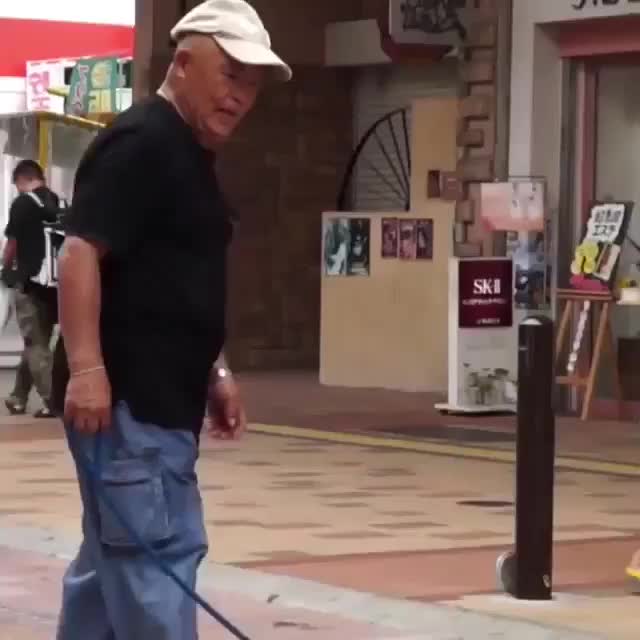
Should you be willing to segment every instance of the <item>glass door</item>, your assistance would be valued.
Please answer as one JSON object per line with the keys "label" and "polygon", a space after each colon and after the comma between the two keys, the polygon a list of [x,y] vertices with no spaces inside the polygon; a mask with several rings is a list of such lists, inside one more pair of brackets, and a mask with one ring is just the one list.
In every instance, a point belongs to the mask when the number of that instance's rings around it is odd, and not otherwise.
{"label": "glass door", "polygon": [[[594,70],[596,77],[596,122],[594,155],[595,159],[594,197],[599,200],[631,200],[635,205],[627,235],[638,243],[640,239],[640,62],[635,55],[627,59],[597,64]],[[634,362],[640,353],[640,307],[616,306],[612,320],[613,330],[618,349],[625,400],[640,400],[640,395],[633,384],[628,384],[636,375],[640,362]],[[623,248],[618,269],[617,280],[628,277],[640,283],[640,271],[637,266],[640,261],[640,254],[628,241]],[[615,395],[611,377],[603,375],[597,391],[600,397],[611,398]]]}

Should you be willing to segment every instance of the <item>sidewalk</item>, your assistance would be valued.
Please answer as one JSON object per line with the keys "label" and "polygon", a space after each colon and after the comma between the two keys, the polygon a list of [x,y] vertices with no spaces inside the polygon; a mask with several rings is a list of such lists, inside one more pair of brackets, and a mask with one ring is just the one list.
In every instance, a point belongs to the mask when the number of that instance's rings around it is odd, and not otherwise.
{"label": "sidewalk", "polygon": [[[253,640],[472,640],[596,640],[599,636],[543,628],[536,624],[522,623],[462,611],[447,607],[391,600],[281,577],[273,577],[230,567],[218,567],[204,572],[202,593]],[[54,634],[59,598],[59,586],[65,563],[60,558],[0,547],[0,640],[51,640]],[[201,636],[203,640],[223,639],[232,637],[204,615],[201,619]]]}
{"label": "sidewalk", "polygon": [[[559,439],[563,446],[556,475],[555,512],[554,587],[559,596],[553,603],[521,604],[496,594],[495,559],[512,546],[514,510],[513,419],[451,420],[419,406],[426,398],[409,394],[323,389],[302,375],[250,380],[245,388],[254,403],[250,412],[257,421],[243,443],[219,443],[203,437],[199,473],[211,551],[202,573],[202,590],[255,640],[366,640],[477,640],[505,638],[516,640],[585,639],[638,640],[638,599],[624,595],[624,567],[640,544],[640,511],[637,504],[640,440],[636,424],[560,424]],[[76,481],[59,423],[0,416],[0,640],[52,639],[57,611],[61,571],[78,544],[80,514]],[[202,639],[228,637],[206,620]]]}
{"label": "sidewalk", "polygon": [[[499,449],[513,449],[515,445],[515,430],[516,420],[514,416],[444,416],[434,409],[434,404],[443,400],[440,395],[425,393],[406,393],[374,389],[352,389],[320,386],[316,372],[243,373],[241,380],[249,414],[254,423],[295,426],[336,431],[361,432],[419,439],[432,439],[478,446],[489,446]],[[637,421],[620,421],[597,419],[584,422],[572,417],[559,417],[556,421],[558,455],[569,455],[636,464],[640,462],[640,427]]]}

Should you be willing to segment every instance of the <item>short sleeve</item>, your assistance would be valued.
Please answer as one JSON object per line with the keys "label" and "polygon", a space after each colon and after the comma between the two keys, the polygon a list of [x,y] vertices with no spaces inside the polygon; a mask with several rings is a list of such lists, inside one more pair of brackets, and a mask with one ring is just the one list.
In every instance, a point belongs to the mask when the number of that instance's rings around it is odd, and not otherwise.
{"label": "short sleeve", "polygon": [[157,174],[156,167],[160,165],[153,141],[146,132],[139,130],[120,132],[105,140],[94,149],[92,157],[88,157],[78,170],[71,209],[65,221],[66,234],[99,243],[112,253],[122,253],[131,248],[140,235],[154,203],[150,199],[153,193],[157,193],[155,186],[162,177]]}

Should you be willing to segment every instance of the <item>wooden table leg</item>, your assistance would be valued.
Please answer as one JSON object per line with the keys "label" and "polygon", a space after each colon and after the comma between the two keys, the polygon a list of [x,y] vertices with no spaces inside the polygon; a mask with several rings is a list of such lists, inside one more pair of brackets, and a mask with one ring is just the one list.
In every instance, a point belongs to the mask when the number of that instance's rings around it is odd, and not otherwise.
{"label": "wooden table leg", "polygon": [[556,353],[555,351],[556,364],[558,363],[561,356],[567,332],[570,324],[572,307],[573,305],[572,301],[566,301],[559,326],[556,338]]}
{"label": "wooden table leg", "polygon": [[604,343],[606,336],[609,323],[610,307],[610,303],[605,301],[599,317],[597,333],[587,383],[585,394],[583,400],[583,404],[581,416],[581,420],[586,421],[590,414],[591,404],[601,358]]}
{"label": "wooden table leg", "polygon": [[619,369],[618,356],[618,351],[613,332],[613,330],[609,317],[607,320],[606,337],[607,349],[611,356],[613,370],[615,391],[617,403],[617,414],[619,420],[623,418],[623,407],[624,403],[621,378]]}

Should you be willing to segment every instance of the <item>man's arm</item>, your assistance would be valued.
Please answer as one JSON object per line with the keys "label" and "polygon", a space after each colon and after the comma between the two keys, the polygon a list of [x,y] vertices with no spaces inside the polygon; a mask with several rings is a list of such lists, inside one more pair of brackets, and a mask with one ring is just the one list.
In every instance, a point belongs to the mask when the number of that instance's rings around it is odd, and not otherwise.
{"label": "man's arm", "polygon": [[13,268],[17,253],[17,246],[16,233],[19,222],[20,212],[21,198],[17,198],[12,204],[10,210],[8,223],[4,232],[6,238],[6,242],[2,256],[2,265],[3,269],[9,270]]}
{"label": "man's arm", "polygon": [[8,270],[12,268],[16,257],[17,249],[17,244],[15,238],[8,237],[3,251],[2,258],[2,268]]}
{"label": "man's arm", "polygon": [[99,331],[101,303],[100,259],[106,253],[99,246],[77,237],[70,236],[66,239],[58,260],[59,278],[59,312],[61,332],[63,336],[71,375],[104,366]]}
{"label": "man's arm", "polygon": [[65,221],[66,238],[59,259],[59,306],[60,324],[71,373],[90,370],[104,365],[100,340],[101,286],[100,263],[107,253],[116,254],[130,251],[146,221],[147,207],[140,188],[141,170],[153,161],[149,143],[141,132],[129,131],[111,140],[92,161],[90,170],[85,174],[79,169],[72,208]]}

